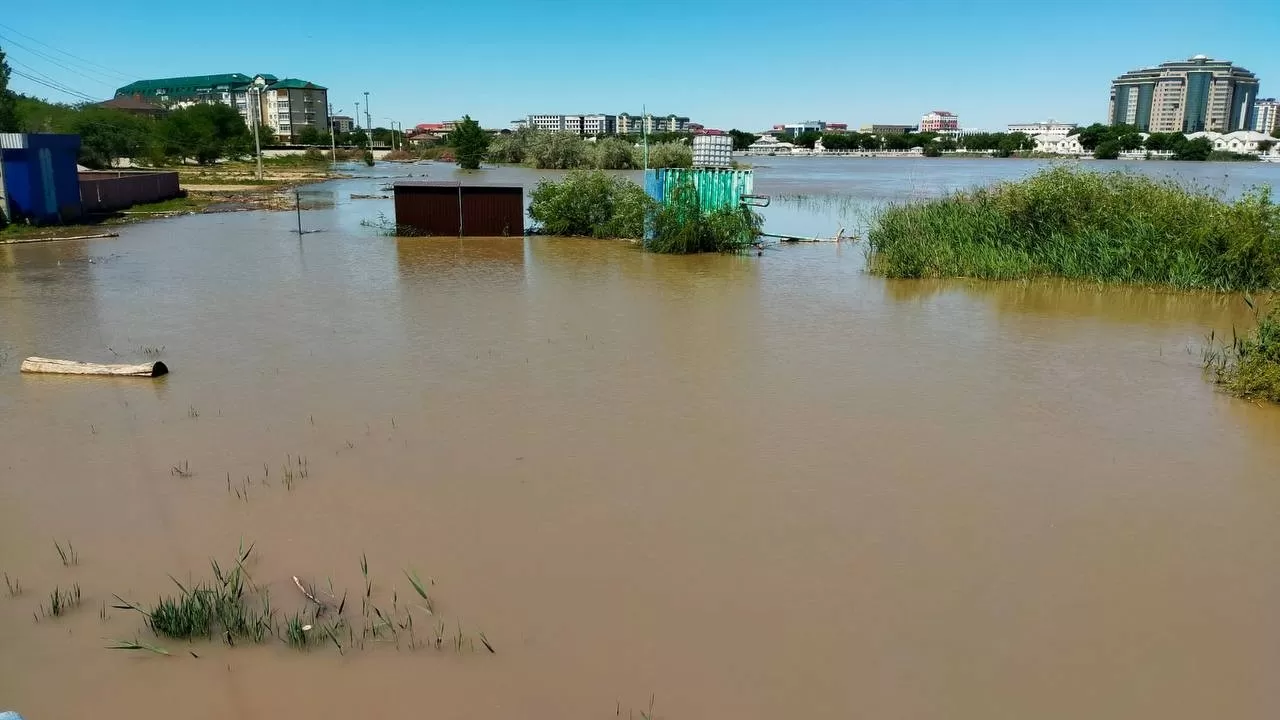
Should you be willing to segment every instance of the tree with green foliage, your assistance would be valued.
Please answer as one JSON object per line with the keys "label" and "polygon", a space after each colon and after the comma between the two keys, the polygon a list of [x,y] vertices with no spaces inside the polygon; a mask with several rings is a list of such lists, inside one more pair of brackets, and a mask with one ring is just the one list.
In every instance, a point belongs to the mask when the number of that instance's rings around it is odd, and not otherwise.
{"label": "tree with green foliage", "polygon": [[19,123],[16,105],[16,95],[8,88],[11,72],[4,51],[0,47],[0,132],[18,132],[22,129]]}
{"label": "tree with green foliage", "polygon": [[1146,150],[1154,152],[1174,152],[1182,144],[1186,142],[1185,136],[1180,133],[1173,132],[1169,133],[1150,133],[1142,145]]}
{"label": "tree with green foliage", "polygon": [[[486,157],[490,162],[518,164],[524,162],[533,137],[537,134],[536,130],[526,127],[522,127],[513,132],[502,133],[492,138],[488,148]],[[620,135],[615,139],[626,142]]]}
{"label": "tree with green foliage", "polygon": [[1135,130],[1124,131],[1115,138],[1123,151],[1133,151],[1143,148],[1143,139],[1140,133]]}
{"label": "tree with green foliage", "polygon": [[1258,151],[1261,153],[1266,153],[1270,151],[1274,146],[1275,148],[1276,143],[1272,141],[1263,141],[1258,143]]}
{"label": "tree with green foliage", "polygon": [[369,143],[368,136],[362,128],[356,128],[345,135],[346,142],[343,144],[352,145],[358,148],[366,148]]}
{"label": "tree with green foliage", "polygon": [[1197,161],[1203,161],[1208,159],[1213,150],[1212,142],[1207,138],[1202,137],[1189,140],[1187,140],[1178,147],[1174,152],[1174,159],[1178,160]]}
{"label": "tree with green foliage", "polygon": [[728,132],[732,140],[734,151],[744,151],[757,141],[759,140],[760,136],[753,133],[733,129]]}
{"label": "tree with green foliage", "polygon": [[856,149],[856,144],[857,140],[853,133],[824,133],[821,137],[824,148],[829,151],[844,151]]}
{"label": "tree with green foliage", "polygon": [[1110,160],[1117,159],[1122,149],[1120,142],[1115,139],[1105,139],[1095,145],[1093,150],[1093,154],[1096,159],[1105,159]]}
{"label": "tree with green foliage", "polygon": [[41,99],[22,95],[15,95],[15,101],[19,132],[70,132],[79,111],[76,107],[60,103],[51,103]]}
{"label": "tree with green foliage", "polygon": [[155,133],[156,122],[149,118],[143,118],[113,109],[87,105],[77,113],[69,131],[79,135],[81,139],[79,162],[88,167],[99,169],[115,166],[117,158],[142,158],[148,153]]}
{"label": "tree with green foliage", "polygon": [[1121,150],[1135,150],[1141,148],[1143,144],[1139,129],[1135,126],[1122,124],[1118,125],[1106,125],[1099,123],[1095,123],[1083,129],[1078,129],[1072,134],[1078,134],[1081,146],[1087,150],[1095,150],[1098,145],[1107,141],[1114,141]]}
{"label": "tree with green foliage", "polygon": [[296,139],[297,143],[304,145],[319,145],[323,141],[328,142],[321,137],[321,132],[316,127],[307,125],[298,134]]}
{"label": "tree with green foliage", "polygon": [[277,143],[278,137],[274,128],[268,124],[262,123],[257,125],[258,146],[262,147],[266,147]]}
{"label": "tree with green foliage", "polygon": [[470,170],[478,169],[485,156],[489,143],[489,137],[477,122],[466,115],[449,134],[447,138],[448,145],[454,149],[459,167]]}
{"label": "tree with green foliage", "polygon": [[822,138],[821,132],[813,131],[806,131],[793,137],[790,141],[798,147],[802,147],[813,150],[818,140]]}
{"label": "tree with green foliage", "polygon": [[193,158],[201,164],[210,164],[221,158],[241,156],[252,148],[252,135],[240,115],[230,106],[219,104],[199,104],[172,111],[160,125],[160,138],[166,154],[184,161],[188,158]]}

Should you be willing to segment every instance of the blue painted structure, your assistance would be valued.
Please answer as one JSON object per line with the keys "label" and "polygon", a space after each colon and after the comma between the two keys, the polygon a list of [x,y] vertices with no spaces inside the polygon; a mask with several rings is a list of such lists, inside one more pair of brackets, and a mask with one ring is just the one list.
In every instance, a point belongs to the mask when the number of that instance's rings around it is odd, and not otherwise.
{"label": "blue painted structure", "polygon": [[753,171],[699,167],[695,168],[668,168],[647,170],[645,174],[645,190],[651,197],[664,205],[680,185],[691,184],[697,191],[702,211],[709,211],[724,207],[737,207],[741,204],[742,196],[751,194],[753,190]]}
{"label": "blue painted structure", "polygon": [[77,161],[80,145],[80,136],[67,134],[34,134],[0,133],[0,210],[10,222],[29,222],[35,224],[55,224],[73,222],[82,215]]}

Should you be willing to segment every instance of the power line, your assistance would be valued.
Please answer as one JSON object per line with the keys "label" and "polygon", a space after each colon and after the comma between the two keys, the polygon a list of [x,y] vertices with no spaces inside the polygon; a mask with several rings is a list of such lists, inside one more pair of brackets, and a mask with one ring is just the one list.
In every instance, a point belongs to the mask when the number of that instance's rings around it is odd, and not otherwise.
{"label": "power line", "polygon": [[88,67],[97,68],[104,71],[108,74],[129,80],[133,79],[128,75],[60,49],[7,25],[0,23],[0,28],[4,28],[9,31],[75,60]]}
{"label": "power line", "polygon": [[11,69],[12,74],[23,78],[59,92],[69,95],[88,102],[97,102],[96,98],[53,82],[31,75],[19,70]]}
{"label": "power line", "polygon": [[64,92],[75,95],[88,97],[88,94],[75,89],[51,76],[30,65],[14,59],[9,61],[14,65],[26,68],[25,76],[29,77],[29,74],[33,74],[44,80],[57,86]]}
{"label": "power line", "polygon": [[66,64],[55,57],[0,34],[0,40],[27,51],[33,55],[91,82],[96,85],[112,86],[116,81],[102,78],[100,73],[96,73],[98,77],[88,74],[84,71]]}

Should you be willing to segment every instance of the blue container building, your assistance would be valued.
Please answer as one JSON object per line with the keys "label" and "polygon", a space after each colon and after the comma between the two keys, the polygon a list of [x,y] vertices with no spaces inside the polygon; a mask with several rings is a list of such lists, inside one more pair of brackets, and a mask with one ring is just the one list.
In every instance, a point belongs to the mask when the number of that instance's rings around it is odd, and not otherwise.
{"label": "blue container building", "polygon": [[36,134],[0,133],[0,211],[10,223],[57,224],[75,222],[82,214],[77,163],[81,137],[69,134]]}

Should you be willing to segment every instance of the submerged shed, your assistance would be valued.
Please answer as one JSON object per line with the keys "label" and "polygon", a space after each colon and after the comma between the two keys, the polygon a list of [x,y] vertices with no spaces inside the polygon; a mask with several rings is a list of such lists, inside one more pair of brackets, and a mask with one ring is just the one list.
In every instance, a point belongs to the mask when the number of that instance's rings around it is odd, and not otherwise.
{"label": "submerged shed", "polygon": [[395,222],[398,234],[405,235],[472,237],[522,236],[524,232],[524,189],[520,186],[465,185],[455,182],[406,181],[394,183]]}
{"label": "submerged shed", "polygon": [[81,141],[79,135],[39,133],[0,133],[0,211],[9,222],[30,222],[34,224],[54,224],[74,222],[82,213],[77,161]]}
{"label": "submerged shed", "polygon": [[753,171],[722,168],[699,167],[695,168],[666,168],[646,171],[645,190],[656,201],[665,204],[679,186],[690,184],[696,189],[701,207],[705,212],[723,207],[738,207],[744,196],[753,194]]}

